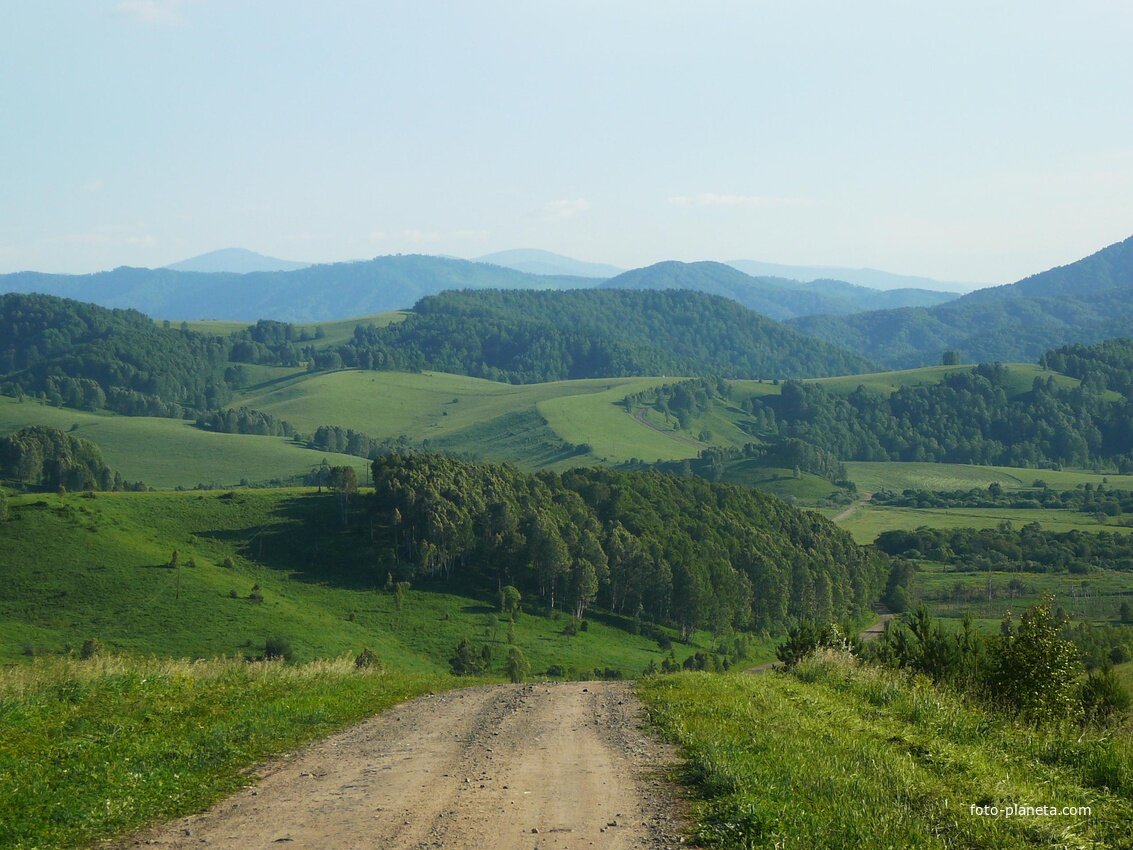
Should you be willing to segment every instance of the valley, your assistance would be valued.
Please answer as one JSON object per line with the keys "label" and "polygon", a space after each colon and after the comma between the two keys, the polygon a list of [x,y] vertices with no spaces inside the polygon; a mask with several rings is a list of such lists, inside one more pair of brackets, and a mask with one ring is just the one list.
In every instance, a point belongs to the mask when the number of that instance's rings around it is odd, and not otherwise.
{"label": "valley", "polygon": [[[155,320],[36,296],[2,296],[10,347],[0,360],[0,467],[7,482],[0,524],[0,660],[9,666],[0,694],[17,713],[20,738],[0,743],[0,759],[24,769],[15,747],[60,734],[69,749],[83,740],[50,721],[70,700],[93,724],[147,722],[100,690],[166,676],[139,658],[196,659],[202,665],[173,675],[217,695],[263,667],[254,688],[321,681],[335,694],[333,710],[271,702],[287,727],[246,748],[237,734],[190,794],[187,771],[163,780],[154,795],[130,795],[128,773],[91,786],[54,834],[21,802],[12,846],[114,835],[201,810],[241,783],[240,767],[363,718],[373,707],[456,686],[489,684],[522,715],[578,702],[572,681],[639,680],[634,686],[595,684],[589,697],[631,707],[640,693],[652,724],[681,740],[681,758],[697,763],[701,747],[729,740],[739,699],[760,702],[769,748],[797,704],[873,737],[907,724],[908,736],[939,735],[903,713],[872,715],[873,680],[820,659],[742,680],[728,669],[766,669],[812,620],[855,634],[888,610],[892,628],[860,653],[875,660],[900,650],[922,604],[941,640],[969,640],[994,652],[1003,619],[1051,604],[1089,677],[1132,678],[1133,445],[1129,444],[1125,341],[1045,351],[1039,362],[961,363],[882,371],[857,353],[814,342],[714,295],[664,290],[574,289],[507,293],[485,290],[430,296],[413,309],[306,323]],[[745,821],[711,781],[689,811],[691,836],[724,846],[736,836],[864,828],[818,805],[813,820]],[[509,825],[484,826],[459,789],[430,820],[418,802],[387,817],[390,842],[508,831]],[[904,841],[945,823],[974,846],[1030,846],[1020,832],[970,823],[938,800],[882,827]],[[946,742],[991,782],[1007,752],[1031,759],[1006,727],[994,745]],[[1108,808],[1091,832],[1112,843],[1114,781],[1067,774],[1059,788]],[[940,788],[942,796],[986,794],[946,773],[903,773],[884,746],[885,784]],[[283,837],[323,830],[330,802],[270,820]],[[779,760],[765,776],[775,782],[829,782],[826,772]],[[176,847],[183,830],[232,830],[207,814],[153,838]],[[714,674],[715,708],[684,693],[684,677]],[[547,799],[523,799],[532,823],[566,823]],[[283,775],[259,786],[285,802],[307,776]],[[247,791],[242,829],[263,830],[262,802]],[[149,765],[152,755],[106,749],[89,758]],[[261,731],[266,720],[235,698],[225,710]],[[737,811],[770,804],[738,779]],[[91,481],[82,461],[104,488],[46,486],[52,475]],[[896,680],[882,686],[915,703],[929,696]],[[550,767],[505,741],[506,761]],[[49,771],[36,793],[58,795],[66,780]],[[731,758],[751,769],[742,743],[728,743]],[[131,803],[102,812],[98,800],[105,794]],[[851,743],[837,739],[848,760],[861,758]],[[1124,765],[1130,754],[1119,748],[1104,757]],[[603,781],[626,780],[621,762]]]}

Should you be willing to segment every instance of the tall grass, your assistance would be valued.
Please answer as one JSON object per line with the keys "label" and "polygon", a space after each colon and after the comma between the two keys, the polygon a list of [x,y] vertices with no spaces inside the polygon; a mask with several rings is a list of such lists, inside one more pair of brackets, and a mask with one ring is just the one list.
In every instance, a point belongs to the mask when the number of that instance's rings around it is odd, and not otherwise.
{"label": "tall grass", "polygon": [[76,847],[162,819],[197,811],[249,781],[248,769],[259,760],[320,736],[421,693],[451,686],[452,678],[416,676],[356,668],[351,658],[293,666],[280,663],[249,663],[227,659],[203,661],[96,659],[50,659],[0,670],[0,848]]}
{"label": "tall grass", "polygon": [[[960,698],[897,672],[861,666],[847,656],[828,653],[800,665],[796,674],[710,676],[685,674],[644,679],[639,689],[657,726],[681,745],[688,762],[683,777],[702,797],[694,811],[696,840],[711,847],[981,847],[1133,847],[1128,827],[1133,815],[1129,778],[1133,758],[1128,731],[1109,735],[1072,728],[1052,728],[1036,732],[965,704]],[[970,807],[996,805],[1002,813],[1010,805],[1092,807],[1091,816],[995,816],[975,814]]]}

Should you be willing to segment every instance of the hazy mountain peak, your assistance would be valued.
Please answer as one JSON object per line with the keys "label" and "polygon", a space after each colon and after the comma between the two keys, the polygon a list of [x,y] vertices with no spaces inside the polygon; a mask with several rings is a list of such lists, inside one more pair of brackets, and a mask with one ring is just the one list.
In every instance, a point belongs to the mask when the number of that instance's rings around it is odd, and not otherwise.
{"label": "hazy mountain peak", "polygon": [[308,263],[294,262],[264,255],[242,248],[227,248],[209,252],[168,265],[163,268],[176,271],[214,273],[220,272],[237,273],[292,271],[307,267]]}
{"label": "hazy mountain peak", "polygon": [[921,276],[905,275],[869,268],[854,268],[788,265],[741,259],[728,261],[728,265],[753,276],[773,276],[807,282],[823,279],[842,281],[877,290],[909,289],[930,290],[958,293],[965,293],[992,285],[985,283],[943,281]]}
{"label": "hazy mountain peak", "polygon": [[622,273],[623,269],[608,264],[588,262],[538,249],[515,249],[497,252],[474,258],[475,262],[487,263],[532,274],[581,277],[607,279]]}

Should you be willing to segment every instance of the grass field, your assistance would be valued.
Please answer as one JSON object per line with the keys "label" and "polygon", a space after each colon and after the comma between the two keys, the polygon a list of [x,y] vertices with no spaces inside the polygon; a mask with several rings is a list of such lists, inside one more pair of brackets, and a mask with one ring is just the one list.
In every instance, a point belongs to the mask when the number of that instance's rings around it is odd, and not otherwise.
{"label": "grass field", "polygon": [[[300,660],[333,657],[369,646],[391,667],[411,672],[444,673],[455,646],[464,636],[493,648],[493,669],[504,669],[509,627],[496,613],[492,593],[450,584],[414,587],[400,610],[393,595],[383,590],[388,573],[375,567],[379,559],[367,520],[359,511],[348,529],[341,529],[337,496],[305,490],[252,490],[233,493],[133,493],[55,496],[21,496],[10,499],[12,519],[0,525],[0,575],[5,576],[5,591],[0,601],[0,659],[11,660],[25,654],[58,653],[94,637],[115,651],[182,657],[261,654],[268,635],[286,637]],[[569,619],[524,614],[515,625],[515,637],[537,673],[554,664],[577,674],[608,667],[632,676],[665,656],[656,641],[632,633],[630,620],[593,612],[588,630],[569,637],[562,632]],[[706,648],[709,637],[702,634],[692,645],[676,644],[678,659]],[[760,658],[773,657],[771,643],[757,648]],[[173,549],[178,551],[180,569],[170,568]]]}
{"label": "grass field", "polygon": [[868,462],[848,461],[845,465],[849,476],[863,492],[876,492],[884,488],[898,493],[906,489],[918,489],[940,491],[985,487],[996,481],[1006,489],[1030,488],[1036,479],[1044,481],[1051,487],[1058,490],[1072,489],[1081,484],[1090,483],[1094,485],[1105,482],[1107,486],[1117,489],[1133,489],[1133,475],[1106,474],[1083,470],[1054,470],[939,463]]}
{"label": "grass field", "polygon": [[[381,327],[403,320],[408,314],[402,310],[349,318],[330,322],[299,324],[295,325],[296,330],[301,333],[305,331],[312,342],[320,346],[325,346],[344,343],[353,337],[354,330],[359,325],[365,326],[370,324]],[[199,320],[186,322],[190,329],[198,332],[226,336],[235,332],[244,330],[255,323],[217,320]],[[180,322],[172,322],[173,327],[180,327]],[[315,334],[321,334],[317,339]]]}
{"label": "grass field", "polygon": [[[800,664],[799,676],[771,673],[753,676],[688,674],[645,678],[638,687],[655,725],[680,745],[689,765],[678,775],[694,789],[694,842],[712,848],[847,848],[853,847],[932,848],[1130,847],[1128,825],[1133,815],[1133,737],[1083,731],[1078,726],[1040,731],[1018,727],[931,686],[879,668],[860,668],[840,656]],[[1092,807],[1091,815],[1003,816],[1007,806]],[[999,817],[972,813],[975,805],[999,807]]]}
{"label": "grass field", "polygon": [[913,530],[920,527],[943,528],[992,528],[1007,520],[1017,527],[1036,521],[1045,530],[1061,532],[1075,530],[1092,531],[1104,530],[1130,532],[1131,528],[1114,524],[1103,525],[1091,515],[1079,512],[1060,510],[994,508],[983,509],[975,508],[928,509],[864,505],[839,523],[860,543],[872,543],[881,532],[889,530]]}
{"label": "grass field", "polygon": [[0,848],[86,847],[96,840],[199,810],[249,782],[247,769],[258,761],[324,735],[406,699],[456,684],[450,677],[408,675],[373,669],[357,670],[351,658],[296,667],[279,663],[249,664],[233,660],[199,662],[97,658],[88,660],[54,659],[0,671]]}
{"label": "grass field", "polygon": [[936,617],[961,619],[968,611],[978,618],[999,621],[1008,612],[1018,613],[1026,608],[1039,604],[1048,594],[1075,621],[1117,624],[1121,602],[1133,598],[1133,573],[1099,569],[1086,575],[1054,573],[955,570],[945,565],[921,561],[911,586],[915,600],[926,602]]}
{"label": "grass field", "polygon": [[306,473],[326,460],[330,465],[354,465],[363,481],[368,471],[368,462],[362,458],[308,450],[284,438],[210,433],[182,420],[97,414],[0,397],[0,434],[10,433],[28,425],[44,425],[73,433],[98,445],[108,465],[131,481],[141,480],[148,486],[159,488],[192,487],[198,485],[235,486],[243,480],[255,483],[283,480]]}

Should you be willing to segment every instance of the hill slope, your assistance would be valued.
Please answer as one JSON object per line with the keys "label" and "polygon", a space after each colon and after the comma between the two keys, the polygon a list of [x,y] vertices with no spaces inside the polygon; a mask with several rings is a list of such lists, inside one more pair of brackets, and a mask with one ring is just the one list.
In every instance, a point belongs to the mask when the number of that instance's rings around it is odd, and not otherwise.
{"label": "hill slope", "polygon": [[25,272],[0,276],[0,293],[35,292],[93,302],[106,307],[135,309],[155,317],[179,320],[219,318],[250,322],[262,319],[297,322],[316,322],[407,308],[424,296],[451,289],[484,288],[545,289],[590,286],[591,279],[532,275],[501,267],[453,259],[416,255],[383,256],[367,261],[309,266],[294,271],[252,272],[247,274],[183,272],[170,269],[142,269],[125,267],[92,275],[55,275]]}
{"label": "hill slope", "polygon": [[879,308],[939,304],[954,297],[944,293],[905,289],[882,292],[834,280],[823,280],[805,284],[783,278],[750,276],[729,265],[713,262],[686,263],[668,261],[626,272],[602,284],[604,289],[638,289],[645,290],[688,289],[729,298],[752,310],[777,320],[820,314],[845,315]]}
{"label": "hill slope", "polygon": [[943,350],[959,350],[966,359],[984,361],[1035,360],[1048,349],[1074,342],[1088,343],[1127,334],[1133,317],[1133,236],[1080,261],[1033,276],[1012,285],[981,290],[940,306],[870,312],[852,316],[817,316],[794,319],[792,325],[804,333],[838,344],[891,367],[902,368],[938,363]]}
{"label": "hill slope", "polygon": [[685,374],[718,374],[726,377],[813,376],[865,371],[870,367],[864,359],[808,338],[724,298],[691,291],[576,290],[552,292],[494,291],[451,292],[421,300],[404,322],[382,328],[361,329],[354,340],[317,365],[360,365],[366,368],[415,370],[425,368],[523,384],[575,378]]}

